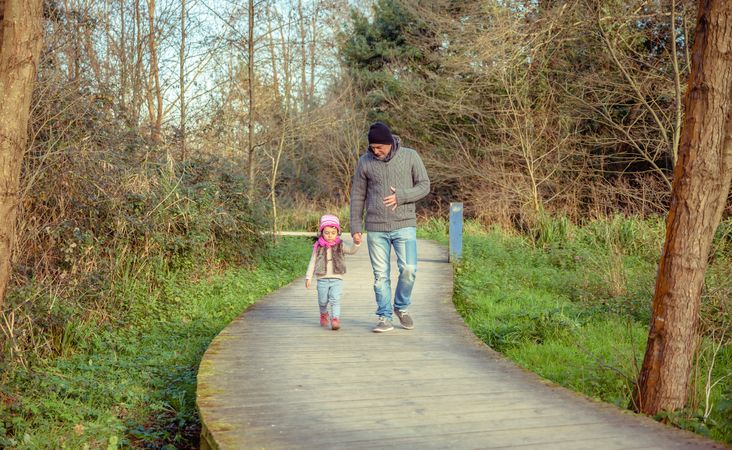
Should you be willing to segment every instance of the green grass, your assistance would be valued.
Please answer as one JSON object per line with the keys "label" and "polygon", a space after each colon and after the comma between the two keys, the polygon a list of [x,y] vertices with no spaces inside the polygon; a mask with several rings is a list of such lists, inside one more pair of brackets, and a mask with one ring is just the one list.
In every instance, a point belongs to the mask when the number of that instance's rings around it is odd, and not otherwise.
{"label": "green grass", "polygon": [[[578,228],[565,220],[542,219],[530,236],[520,236],[495,229],[485,230],[478,224],[467,222],[464,228],[462,261],[455,265],[454,304],[468,325],[484,342],[520,365],[550,380],[591,397],[623,407],[629,407],[633,387],[645,349],[657,260],[663,234],[661,221],[643,221],[619,217],[604,221],[594,221]],[[688,409],[664,418],[678,425],[724,442],[732,440],[732,377],[723,378],[732,372],[732,350],[727,343],[716,357],[711,379],[720,381],[711,392],[711,413],[703,419],[705,375],[711,358],[699,359],[699,371],[695,378],[696,393]],[[709,294],[703,299],[709,315],[702,322],[726,326],[723,317],[729,318],[730,254],[718,252],[717,259],[707,272],[707,288]],[[447,243],[447,226],[443,221],[431,220],[420,226],[420,236]],[[712,339],[706,338],[701,348],[710,355]],[[723,234],[715,247],[727,245]]]}
{"label": "green grass", "polygon": [[[66,448],[195,448],[200,429],[195,407],[196,368],[211,339],[248,305],[301,274],[312,247],[306,239],[286,238],[249,269],[233,268],[205,280],[191,281],[188,272],[160,273],[144,280],[131,274],[122,278],[109,297],[127,312],[123,320],[102,320],[73,309],[57,315],[65,318],[57,345],[59,358],[33,362],[28,370],[18,366],[0,376],[0,447],[23,449]],[[487,230],[472,222],[465,223],[464,258],[456,267],[455,304],[469,326],[481,339],[522,366],[571,389],[622,407],[627,406],[645,345],[650,303],[661,236],[660,223],[617,218],[576,227],[567,221],[553,222],[548,218],[529,236],[517,236],[497,229]],[[696,395],[689,410],[667,415],[666,419],[678,425],[726,442],[732,437],[732,378],[723,379],[712,391],[709,417],[704,417],[704,374],[709,365],[711,347],[706,340],[695,381]],[[706,328],[725,323],[718,315],[730,302],[730,264],[726,264],[731,233],[723,232],[715,243],[715,262],[709,269],[704,311]],[[732,372],[732,350],[728,344],[716,355],[712,381]],[[419,226],[419,235],[447,243],[447,227],[444,221],[432,220]],[[195,261],[183,261],[182,268],[195,268]]]}
{"label": "green grass", "polygon": [[233,268],[206,280],[190,281],[183,273],[171,274],[158,280],[159,285],[151,296],[148,286],[129,281],[118,288],[130,310],[123,326],[85,322],[73,322],[68,325],[67,338],[68,356],[35,363],[30,370],[18,369],[6,375],[0,398],[0,447],[23,449],[68,449],[129,447],[140,448],[195,448],[200,428],[195,406],[196,373],[199,362],[210,341],[234,318],[253,302],[300,275],[309,255],[310,246],[304,239],[286,238],[266,254],[255,267],[249,269]]}

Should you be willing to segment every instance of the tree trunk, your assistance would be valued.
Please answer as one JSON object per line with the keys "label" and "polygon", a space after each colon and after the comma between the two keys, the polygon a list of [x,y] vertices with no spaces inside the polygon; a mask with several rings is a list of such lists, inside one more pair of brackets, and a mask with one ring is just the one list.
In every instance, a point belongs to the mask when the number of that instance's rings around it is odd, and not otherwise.
{"label": "tree trunk", "polygon": [[186,142],[186,112],[185,93],[186,89],[185,80],[185,66],[186,46],[185,48],[186,36],[185,18],[186,14],[186,4],[185,0],[181,0],[181,38],[179,60],[179,73],[180,95],[180,142],[181,160],[185,161],[187,159]]}
{"label": "tree trunk", "polygon": [[0,0],[0,51],[2,51],[3,31],[3,27],[2,29],[4,17],[5,11],[5,0]]}
{"label": "tree trunk", "polygon": [[306,111],[308,106],[307,87],[307,80],[306,71],[308,59],[307,56],[306,43],[307,35],[306,18],[305,18],[302,6],[302,0],[298,0],[298,9],[299,21],[300,39],[301,67],[300,65],[301,73],[301,90],[302,112]]}
{"label": "tree trunk", "polygon": [[277,58],[275,47],[276,47],[274,37],[272,26],[272,23],[274,19],[272,12],[271,5],[267,4],[265,11],[267,19],[267,27],[269,42],[268,44],[269,48],[272,71],[272,81],[275,99],[279,106],[281,107],[280,101],[281,102],[279,86],[279,80]]}
{"label": "tree trunk", "polygon": [[[672,39],[670,43],[672,54],[672,64],[674,76],[674,89],[676,101],[675,124],[673,131],[673,140],[671,152],[672,167],[676,165],[678,157],[678,150],[683,117],[682,91],[681,84],[681,78],[677,48],[678,43],[676,39]],[[671,0],[671,36],[676,36],[676,0]]]}
{"label": "tree trunk", "polygon": [[317,49],[318,41],[318,34],[319,26],[318,21],[319,5],[316,1],[313,6],[313,12],[311,16],[311,32],[309,49],[310,55],[310,75],[308,95],[308,99],[312,102],[315,97],[315,73],[317,61],[318,47]]}
{"label": "tree trunk", "polygon": [[248,167],[249,171],[248,190],[248,201],[250,205],[254,203],[255,187],[255,179],[256,169],[255,165],[253,137],[254,127],[254,91],[253,87],[254,69],[254,0],[249,0],[248,5],[248,66],[248,120],[247,124],[248,134]]}
{"label": "tree trunk", "polygon": [[140,111],[142,103],[143,67],[143,46],[144,44],[142,22],[142,16],[140,8],[140,0],[134,0],[134,22],[132,43],[135,47],[134,56],[135,54],[132,81],[132,104],[131,109],[132,127],[139,127],[140,115]]}
{"label": "tree trunk", "polygon": [[[105,0],[104,13],[105,44],[104,57],[104,82],[107,87],[111,84],[111,50],[113,47],[113,40],[110,32],[111,30],[111,23],[112,11],[111,0]],[[109,101],[110,105],[113,102]]]}
{"label": "tree trunk", "polygon": [[120,72],[120,85],[119,94],[120,108],[124,116],[125,120],[129,120],[127,109],[127,91],[128,69],[126,41],[126,36],[125,9],[124,0],[120,0],[120,42],[119,46]]}
{"label": "tree trunk", "polygon": [[[83,23],[83,39],[84,53],[86,54],[88,63],[94,74],[94,79],[101,84],[102,80],[101,66],[97,50],[94,45],[95,41],[95,38],[93,34],[94,28],[87,23],[92,21],[86,17]],[[93,14],[90,7],[84,11],[85,16],[90,16]]]}
{"label": "tree trunk", "polygon": [[0,91],[2,98],[0,105],[0,307],[3,303],[11,271],[21,164],[27,143],[27,130],[32,93],[43,36],[42,0],[0,0]]}
{"label": "tree trunk", "polygon": [[674,170],[671,206],[667,220],[666,239],[660,261],[652,307],[652,316],[646,352],[634,397],[634,407],[639,411],[649,414],[681,408],[686,402],[693,357],[700,302],[708,256],[714,234],[721,218],[732,178],[732,47],[732,3],[728,0],[702,0],[700,4],[685,109],[685,118],[680,141],[678,162]]}
{"label": "tree trunk", "polygon": [[159,75],[157,44],[157,34],[155,28],[155,22],[156,4],[155,0],[147,0],[148,12],[148,21],[149,31],[148,40],[150,55],[149,80],[148,89],[148,101],[150,113],[151,139],[156,144],[160,142],[163,116],[163,103]]}
{"label": "tree trunk", "polygon": [[[68,74],[67,72],[68,81],[79,82],[80,68],[80,55],[78,39],[76,39],[80,33],[78,21],[75,17],[72,17],[72,9],[67,5],[63,8],[64,20],[64,24],[60,25],[62,32],[68,33],[74,36],[75,39],[69,39],[69,45],[65,47],[64,51],[66,54]],[[74,11],[74,16],[78,11]],[[71,30],[72,27],[76,29]]]}
{"label": "tree trunk", "polygon": [[293,83],[291,73],[291,54],[295,51],[291,49],[291,45],[290,38],[285,36],[285,25],[280,17],[278,26],[280,33],[280,43],[282,50],[282,64],[284,84],[284,103],[287,111],[293,111],[292,100],[293,95],[292,94]]}

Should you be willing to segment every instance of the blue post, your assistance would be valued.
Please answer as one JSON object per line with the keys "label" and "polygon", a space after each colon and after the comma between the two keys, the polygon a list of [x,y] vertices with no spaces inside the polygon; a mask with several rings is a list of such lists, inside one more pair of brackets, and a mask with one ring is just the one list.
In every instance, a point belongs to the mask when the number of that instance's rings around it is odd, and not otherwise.
{"label": "blue post", "polygon": [[463,217],[463,203],[459,202],[450,203],[449,244],[449,261],[451,262],[459,260],[462,255],[462,239]]}

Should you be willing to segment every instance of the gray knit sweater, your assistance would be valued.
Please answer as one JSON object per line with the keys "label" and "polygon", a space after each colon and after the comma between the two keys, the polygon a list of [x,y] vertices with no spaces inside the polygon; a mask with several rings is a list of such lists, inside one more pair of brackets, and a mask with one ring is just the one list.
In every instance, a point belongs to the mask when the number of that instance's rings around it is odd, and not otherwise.
{"label": "gray knit sweater", "polygon": [[[352,183],[350,210],[350,233],[361,233],[363,229],[363,219],[365,211],[366,231],[392,231],[397,229],[416,225],[415,202],[429,194],[430,182],[424,165],[416,150],[399,146],[399,139],[395,137],[396,145],[385,160],[379,160],[370,150],[361,156]],[[396,188],[397,210],[386,207],[383,203],[383,199],[392,194],[390,187]]]}

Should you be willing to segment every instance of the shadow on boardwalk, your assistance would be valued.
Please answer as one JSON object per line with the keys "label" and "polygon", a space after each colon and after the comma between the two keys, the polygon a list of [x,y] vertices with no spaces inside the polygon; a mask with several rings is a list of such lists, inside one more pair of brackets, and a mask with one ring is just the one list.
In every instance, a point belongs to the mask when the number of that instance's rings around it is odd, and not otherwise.
{"label": "shadow on boardwalk", "polygon": [[398,328],[382,335],[370,331],[375,322],[371,271],[365,246],[349,260],[342,305],[342,329],[336,332],[319,327],[316,290],[306,290],[302,279],[275,292],[236,319],[213,341],[202,361],[198,377],[197,402],[203,425],[202,448],[243,449],[401,448],[466,449],[488,448],[583,449],[709,449],[726,447],[696,436],[585,398],[544,381],[505,360],[474,337],[454,310],[451,300],[452,276],[445,249],[431,242],[419,241],[419,270],[411,309],[417,327],[410,331]]}

